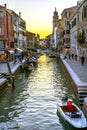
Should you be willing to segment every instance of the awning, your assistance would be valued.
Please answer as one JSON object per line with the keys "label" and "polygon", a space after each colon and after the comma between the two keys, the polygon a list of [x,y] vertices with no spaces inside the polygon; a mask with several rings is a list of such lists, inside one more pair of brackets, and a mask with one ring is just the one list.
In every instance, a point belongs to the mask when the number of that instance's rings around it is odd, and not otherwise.
{"label": "awning", "polygon": [[22,55],[19,53],[15,53],[14,52],[13,57],[17,57],[18,55],[18,57]]}
{"label": "awning", "polygon": [[22,53],[24,51],[22,49],[18,48],[16,48],[16,50]]}
{"label": "awning", "polygon": [[5,52],[0,50],[0,54],[5,54],[3,53]]}
{"label": "awning", "polygon": [[13,50],[9,50],[7,51],[11,54],[14,54],[14,51]]}
{"label": "awning", "polygon": [[37,49],[35,48],[29,48],[28,46],[27,50],[31,50],[32,51],[37,52]]}

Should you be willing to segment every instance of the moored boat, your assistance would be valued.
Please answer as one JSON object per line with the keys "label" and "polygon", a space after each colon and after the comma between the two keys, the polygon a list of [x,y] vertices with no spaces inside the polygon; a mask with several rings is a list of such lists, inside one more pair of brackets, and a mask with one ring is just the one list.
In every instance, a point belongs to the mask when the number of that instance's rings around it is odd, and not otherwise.
{"label": "moored boat", "polygon": [[57,110],[63,118],[63,119],[69,123],[69,124],[75,128],[86,128],[87,126],[87,121],[85,116],[83,112],[76,104],[69,101],[65,102],[61,102],[63,103],[57,105]]}
{"label": "moored boat", "polygon": [[31,64],[35,65],[37,64],[37,59],[35,57],[31,57],[27,62],[29,64],[33,63]]}
{"label": "moored boat", "polygon": [[56,58],[56,55],[54,54],[50,54],[49,57],[52,58]]}

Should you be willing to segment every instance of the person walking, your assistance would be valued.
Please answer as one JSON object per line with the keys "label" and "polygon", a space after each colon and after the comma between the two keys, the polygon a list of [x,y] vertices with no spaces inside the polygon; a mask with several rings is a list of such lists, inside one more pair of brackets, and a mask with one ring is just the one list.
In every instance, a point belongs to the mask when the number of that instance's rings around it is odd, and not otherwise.
{"label": "person walking", "polygon": [[81,60],[81,64],[84,65],[85,58],[84,55],[82,55]]}
{"label": "person walking", "polygon": [[74,54],[72,53],[71,57],[72,55],[72,59],[74,59]]}
{"label": "person walking", "polygon": [[75,59],[77,62],[77,54],[75,54]]}

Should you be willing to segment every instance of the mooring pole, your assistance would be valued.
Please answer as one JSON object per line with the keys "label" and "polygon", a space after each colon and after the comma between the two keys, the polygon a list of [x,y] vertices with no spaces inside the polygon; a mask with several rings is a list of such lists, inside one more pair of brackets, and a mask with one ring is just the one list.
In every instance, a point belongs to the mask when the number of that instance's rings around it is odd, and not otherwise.
{"label": "mooring pole", "polygon": [[14,85],[14,81],[11,70],[8,60],[6,61],[7,63],[7,65],[10,77],[10,81],[12,85],[13,89],[15,86]]}

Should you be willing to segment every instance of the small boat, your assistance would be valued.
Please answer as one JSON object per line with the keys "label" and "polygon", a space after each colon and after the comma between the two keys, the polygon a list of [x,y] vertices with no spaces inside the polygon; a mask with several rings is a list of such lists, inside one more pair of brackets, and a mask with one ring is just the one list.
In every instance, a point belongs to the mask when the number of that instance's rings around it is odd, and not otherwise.
{"label": "small boat", "polygon": [[30,63],[29,67],[28,65],[28,70],[32,71],[33,69],[33,63]]}
{"label": "small boat", "polygon": [[49,54],[49,57],[52,58],[56,58],[56,55],[54,54]]}
{"label": "small boat", "polygon": [[30,64],[33,63],[33,65],[37,64],[37,59],[34,57],[31,58],[26,62]]}
{"label": "small boat", "polygon": [[62,102],[62,103],[57,105],[57,110],[64,119],[66,121],[72,126],[75,128],[87,128],[87,121],[85,116],[81,109],[74,103],[70,102],[72,101],[68,101],[66,102]]}

